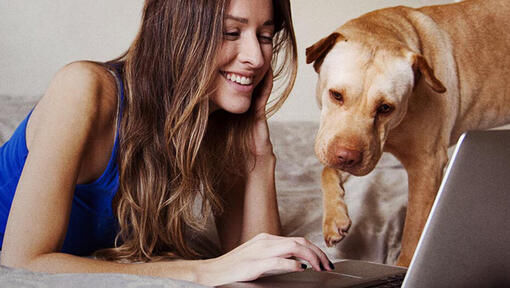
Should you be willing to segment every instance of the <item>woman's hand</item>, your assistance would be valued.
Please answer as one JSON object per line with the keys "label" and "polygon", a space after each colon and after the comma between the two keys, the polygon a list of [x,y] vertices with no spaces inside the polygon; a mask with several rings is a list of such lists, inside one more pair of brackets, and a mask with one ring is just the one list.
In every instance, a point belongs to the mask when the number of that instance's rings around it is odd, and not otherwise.
{"label": "woman's hand", "polygon": [[253,144],[254,153],[256,157],[261,156],[273,155],[272,145],[270,139],[269,134],[269,130],[267,122],[266,113],[266,106],[272,90],[273,84],[273,73],[271,67],[267,72],[259,85],[254,93],[255,98],[254,102],[256,113],[256,120],[254,124],[253,131]]}
{"label": "woman's hand", "polygon": [[199,283],[210,285],[219,285],[239,281],[248,281],[256,279],[265,274],[281,273],[286,272],[304,271],[306,266],[304,263],[295,259],[301,259],[307,262],[317,271],[331,271],[333,266],[323,251],[306,239],[301,237],[284,237],[261,233],[251,239],[228,253],[217,258],[205,260],[203,273],[198,280]]}

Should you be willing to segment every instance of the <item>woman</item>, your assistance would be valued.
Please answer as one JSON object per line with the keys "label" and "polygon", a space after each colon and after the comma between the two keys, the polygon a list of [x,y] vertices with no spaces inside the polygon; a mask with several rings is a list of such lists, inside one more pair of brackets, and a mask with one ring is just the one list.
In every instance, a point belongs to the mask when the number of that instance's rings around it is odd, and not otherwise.
{"label": "woman", "polygon": [[[302,271],[306,267],[296,257],[309,262],[315,270],[331,270],[331,263],[321,250],[303,238],[279,237],[280,227],[274,183],[275,159],[269,137],[266,114],[279,108],[293,86],[296,70],[296,48],[291,19],[289,1],[251,0],[147,0],[138,36],[123,56],[104,65],[83,61],[69,64],[56,74],[44,96],[2,149],[0,186],[3,222],[2,264],[46,272],[117,272],[169,277],[211,285],[255,279],[264,273],[275,270]],[[222,256],[203,260],[203,255],[189,244],[189,235],[204,228],[206,216],[213,211],[223,252]],[[286,76],[287,85],[279,100],[265,111],[274,78]],[[284,52],[283,65],[277,66],[278,52]],[[193,208],[201,199],[201,213],[197,216]],[[78,257],[98,250],[95,258]]]}

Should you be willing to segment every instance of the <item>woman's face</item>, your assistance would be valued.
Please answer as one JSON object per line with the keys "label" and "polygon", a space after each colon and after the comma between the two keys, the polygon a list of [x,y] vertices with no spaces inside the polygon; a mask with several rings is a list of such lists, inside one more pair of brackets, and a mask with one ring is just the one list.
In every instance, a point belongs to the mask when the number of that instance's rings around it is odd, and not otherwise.
{"label": "woman's face", "polygon": [[212,111],[223,109],[231,113],[244,113],[249,109],[254,89],[261,81],[271,65],[272,53],[272,40],[274,32],[272,0],[231,0],[224,21],[224,39],[218,57],[219,68],[215,83],[216,91],[211,97]]}

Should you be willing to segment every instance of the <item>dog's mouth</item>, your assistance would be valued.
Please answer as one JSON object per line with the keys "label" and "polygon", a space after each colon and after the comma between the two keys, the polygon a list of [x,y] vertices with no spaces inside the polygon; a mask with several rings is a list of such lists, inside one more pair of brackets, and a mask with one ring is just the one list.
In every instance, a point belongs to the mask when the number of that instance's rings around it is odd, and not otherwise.
{"label": "dog's mouth", "polygon": [[338,170],[339,170],[353,174],[352,172],[359,170],[359,165],[355,165],[341,164],[336,163],[332,165],[330,165],[334,168]]}
{"label": "dog's mouth", "polygon": [[332,165],[327,165],[338,170],[349,173],[356,176],[361,176],[365,175],[371,171],[364,172],[364,170],[361,164],[352,165],[346,164],[332,163]]}
{"label": "dog's mouth", "polygon": [[335,165],[336,166],[331,166],[334,168],[341,171],[349,173],[355,176],[364,176],[371,172],[375,166],[375,165],[364,166],[359,164],[359,165],[352,166],[348,167]]}
{"label": "dog's mouth", "polygon": [[371,172],[375,167],[375,165],[371,165],[371,164],[366,165],[358,164],[358,165],[346,167],[347,166],[335,165],[325,165],[341,171],[346,172],[355,176],[364,176]]}

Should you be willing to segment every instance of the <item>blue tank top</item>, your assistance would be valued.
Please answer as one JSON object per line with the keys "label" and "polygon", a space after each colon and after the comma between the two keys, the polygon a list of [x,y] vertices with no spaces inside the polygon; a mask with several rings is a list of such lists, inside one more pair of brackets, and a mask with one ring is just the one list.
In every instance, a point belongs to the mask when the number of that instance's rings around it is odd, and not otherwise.
{"label": "blue tank top", "polygon": [[[72,205],[68,228],[61,252],[77,255],[88,255],[97,250],[114,246],[114,240],[118,230],[118,223],[112,209],[112,201],[119,186],[119,179],[117,163],[118,139],[119,124],[121,117],[121,108],[123,101],[123,82],[118,71],[114,69],[113,73],[116,79],[119,96],[119,107],[117,123],[117,129],[112,153],[106,168],[102,175],[92,183],[76,185]],[[22,170],[29,152],[26,143],[26,127],[31,111],[17,128],[9,140],[0,147],[0,249],[3,242],[4,234],[11,205]]]}

